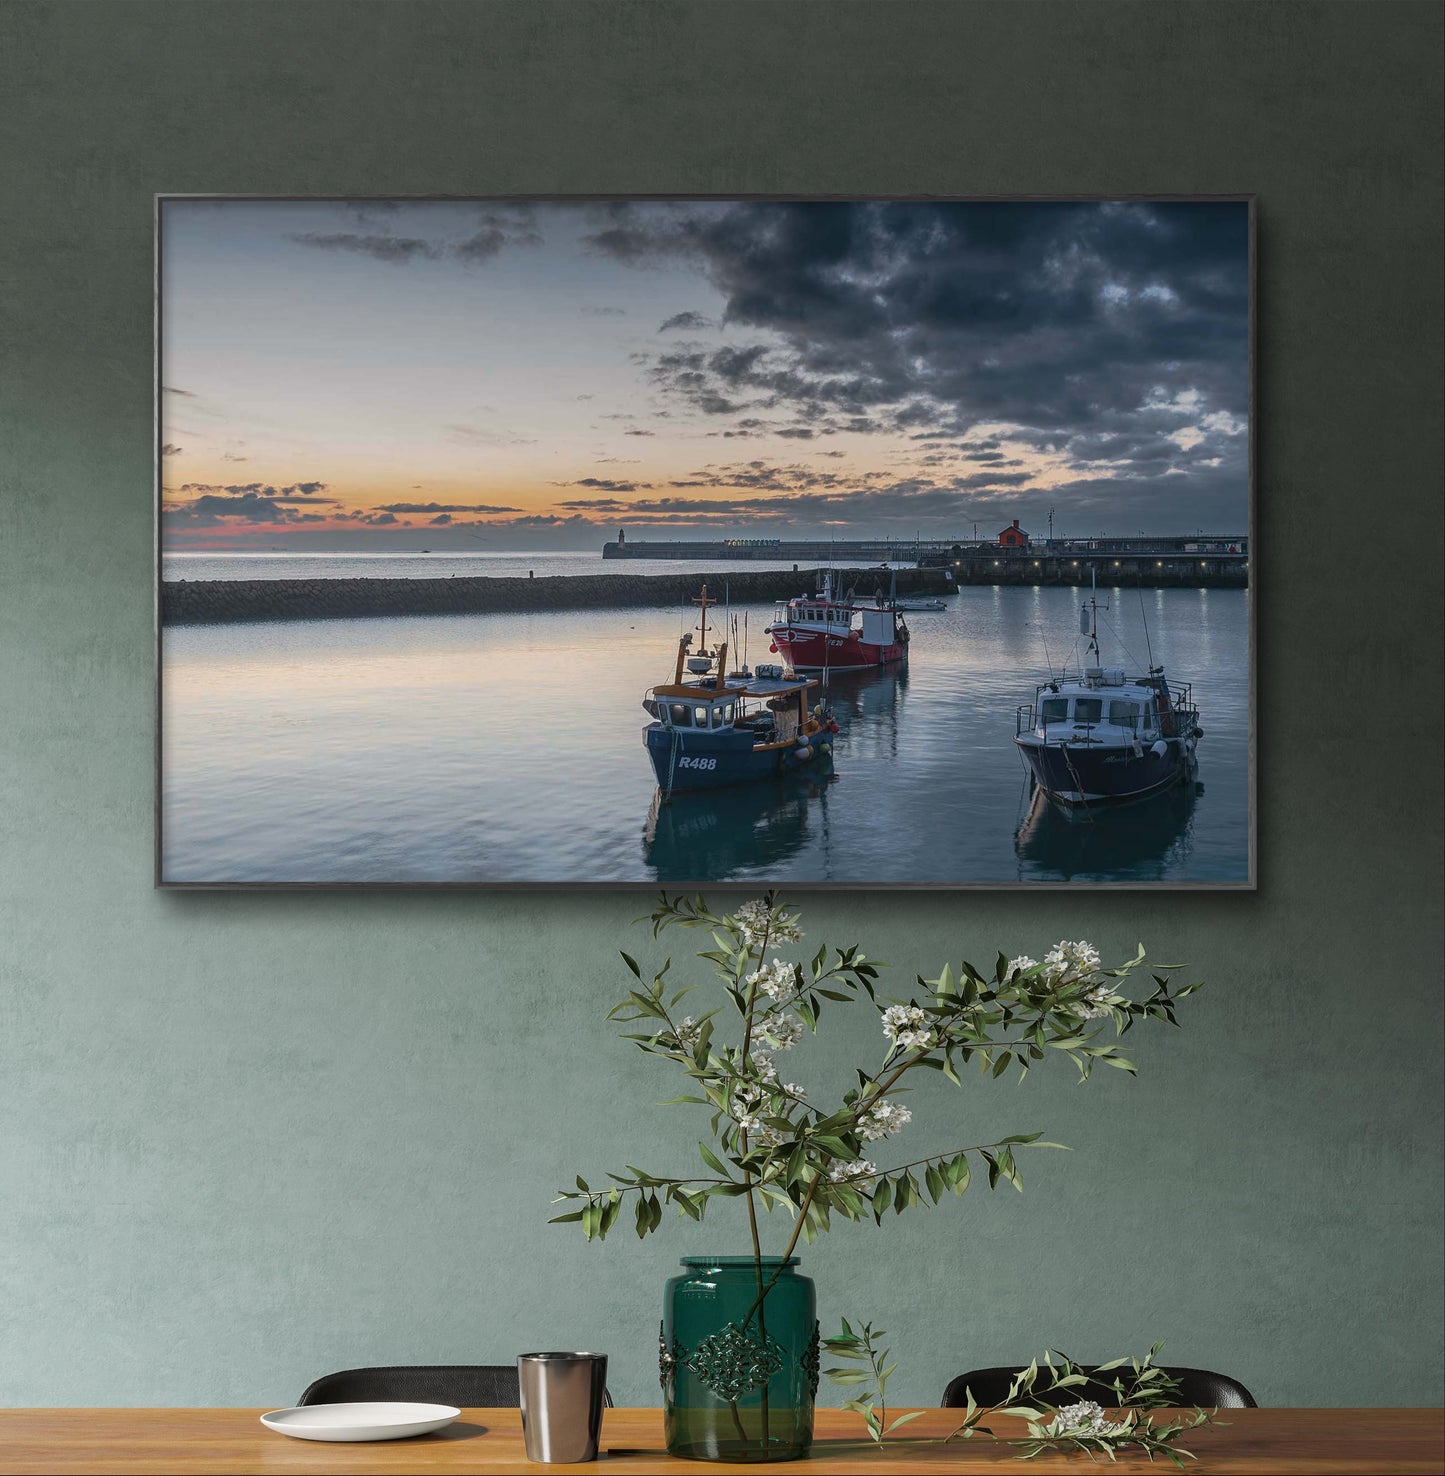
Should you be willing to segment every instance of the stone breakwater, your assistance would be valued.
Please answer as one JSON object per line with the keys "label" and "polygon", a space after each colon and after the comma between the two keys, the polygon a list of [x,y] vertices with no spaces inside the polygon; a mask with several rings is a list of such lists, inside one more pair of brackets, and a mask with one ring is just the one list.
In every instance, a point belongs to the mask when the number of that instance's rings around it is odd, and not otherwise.
{"label": "stone breakwater", "polygon": [[[683,605],[697,596],[703,582],[720,601],[726,593],[735,604],[766,602],[804,594],[816,588],[816,571],[733,571],[679,575],[591,575],[532,578],[502,577],[316,579],[164,581],[161,588],[161,617],[165,625],[542,611]],[[943,594],[954,588],[941,569],[896,570],[899,595]],[[835,571],[839,589],[855,588],[859,599],[870,599],[878,588],[886,591],[894,571],[856,570]]]}

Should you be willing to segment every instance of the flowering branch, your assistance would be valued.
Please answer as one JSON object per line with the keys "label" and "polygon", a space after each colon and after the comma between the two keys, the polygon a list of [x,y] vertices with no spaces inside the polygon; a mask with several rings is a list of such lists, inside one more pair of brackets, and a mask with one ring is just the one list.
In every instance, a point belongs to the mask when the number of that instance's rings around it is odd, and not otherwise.
{"label": "flowering branch", "polygon": [[[1216,1410],[1194,1409],[1192,1416],[1181,1411],[1168,1421],[1152,1418],[1158,1411],[1179,1406],[1180,1384],[1152,1361],[1163,1345],[1157,1343],[1143,1359],[1117,1359],[1089,1371],[1054,1351],[1046,1352],[1042,1370],[1036,1360],[1014,1378],[1002,1405],[979,1406],[969,1389],[964,1422],[941,1442],[984,1437],[1014,1448],[1022,1459],[1032,1459],[1048,1451],[1083,1452],[1095,1460],[1100,1453],[1114,1461],[1121,1450],[1136,1446],[1151,1459],[1160,1454],[1180,1469],[1192,1453],[1177,1443],[1181,1434],[1218,1422]],[[871,1383],[876,1386],[845,1400],[842,1407],[862,1415],[871,1439],[881,1447],[888,1435],[923,1411],[913,1411],[887,1422],[886,1381],[896,1368],[876,1345],[886,1334],[863,1322],[856,1333],[845,1317],[841,1333],[824,1340],[824,1346],[838,1358],[867,1365],[867,1369],[827,1368],[823,1372],[834,1383],[847,1386]],[[1089,1387],[1111,1390],[1120,1412],[1110,1415],[1096,1402],[1082,1399],[1060,1406],[1048,1396]],[[1002,1436],[981,1422],[995,1413],[1024,1419],[1028,1430],[1027,1437]]]}
{"label": "flowering branch", "polygon": [[[1119,1451],[1136,1446],[1151,1459],[1160,1454],[1181,1470],[1185,1457],[1196,1458],[1177,1442],[1181,1434],[1218,1423],[1217,1410],[1194,1409],[1192,1416],[1180,1411],[1169,1421],[1152,1418],[1155,1412],[1180,1406],[1180,1384],[1152,1361],[1163,1345],[1157,1343],[1143,1359],[1116,1359],[1088,1371],[1054,1350],[1046,1351],[1043,1370],[1036,1360],[1014,1378],[1003,1405],[990,1409],[978,1406],[968,1390],[965,1421],[943,1440],[968,1439],[981,1434],[1017,1449],[1021,1459],[1032,1459],[1048,1451],[1084,1452],[1094,1459],[1100,1453],[1114,1461]],[[1081,1399],[1061,1407],[1044,1396],[1091,1385],[1107,1387],[1120,1411],[1112,1416],[1094,1401]],[[1029,1432],[1026,1437],[1001,1437],[980,1422],[993,1412],[1024,1418]]]}
{"label": "flowering branch", "polygon": [[[786,1252],[830,1229],[832,1214],[856,1221],[962,1194],[972,1181],[970,1157],[986,1169],[990,1190],[1005,1181],[1022,1188],[1015,1149],[1045,1145],[1037,1133],[1011,1134],[992,1143],[925,1156],[882,1171],[864,1154],[866,1146],[892,1137],[912,1120],[912,1110],[897,1099],[917,1070],[936,1071],[957,1085],[970,1063],[992,1079],[1016,1065],[1022,1076],[1054,1052],[1071,1059],[1084,1081],[1099,1063],[1134,1074],[1136,1068],[1117,1041],[1143,1018],[1177,1024],[1175,1004],[1200,986],[1188,983],[1172,991],[1165,972],[1153,973],[1153,990],[1137,998],[1132,988],[1144,951],[1117,968],[1106,968],[1088,943],[1062,941],[1042,959],[998,956],[991,978],[966,962],[917,981],[913,996],[879,1001],[874,986],[881,966],[856,947],[821,948],[807,965],[767,954],[802,939],[797,917],[771,893],[725,917],[712,911],[701,896],[662,897],[650,917],[655,938],[671,927],[707,929],[713,946],[698,953],[722,983],[725,1003],[698,1016],[679,1016],[680,1004],[698,985],[672,986],[670,958],[649,980],[631,955],[621,954],[636,983],[608,1017],[643,1028],[623,1034],[646,1052],[674,1061],[691,1081],[692,1089],[670,1101],[709,1108],[713,1144],[697,1144],[711,1178],[655,1174],[631,1166],[607,1188],[592,1188],[581,1178],[557,1200],[584,1202],[555,1219],[580,1223],[588,1239],[603,1239],[616,1222],[625,1193],[635,1193],[638,1236],[657,1230],[666,1204],[699,1221],[713,1197],[746,1198],[755,1260],[761,1268],[762,1244],[756,1207],[786,1209],[794,1221]],[[812,1106],[802,1085],[781,1079],[776,1059],[816,1031],[826,1002],[855,1003],[865,996],[878,1012],[885,1050],[875,1070],[857,1069],[857,1083],[832,1110]],[[719,1018],[730,1003],[740,1020],[740,1044],[719,1041]]]}

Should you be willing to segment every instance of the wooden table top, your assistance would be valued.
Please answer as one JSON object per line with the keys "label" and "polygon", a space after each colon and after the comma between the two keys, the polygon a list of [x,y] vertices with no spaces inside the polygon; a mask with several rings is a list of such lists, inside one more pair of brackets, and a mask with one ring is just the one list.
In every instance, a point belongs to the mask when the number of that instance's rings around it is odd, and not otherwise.
{"label": "wooden table top", "polygon": [[[0,1473],[29,1476],[264,1476],[315,1473],[484,1473],[499,1476],[520,1472],[634,1473],[639,1476],[669,1473],[758,1472],[759,1466],[675,1460],[662,1453],[662,1416],[656,1408],[607,1410],[602,1435],[603,1456],[596,1464],[541,1467],[525,1460],[519,1414],[513,1409],[468,1409],[457,1423],[434,1435],[393,1442],[346,1444],[307,1442],[277,1435],[259,1424],[259,1410],[215,1409],[0,1409]],[[1197,1431],[1184,1442],[1199,1456],[1193,1470],[1254,1476],[1374,1476],[1434,1476],[1445,1471],[1445,1421],[1440,1410],[1247,1409],[1222,1411],[1229,1425]],[[906,1427],[906,1437],[880,1451],[858,1436],[862,1423],[855,1414],[820,1409],[813,1453],[799,1466],[820,1473],[993,1473],[1118,1473],[1172,1470],[1132,1452],[1112,1464],[1091,1465],[1085,1456],[1039,1458],[1024,1465],[1010,1449],[981,1440],[942,1446],[935,1441],[959,1424],[959,1412],[934,1409]],[[1000,1417],[993,1422],[1001,1430],[1017,1423]]]}

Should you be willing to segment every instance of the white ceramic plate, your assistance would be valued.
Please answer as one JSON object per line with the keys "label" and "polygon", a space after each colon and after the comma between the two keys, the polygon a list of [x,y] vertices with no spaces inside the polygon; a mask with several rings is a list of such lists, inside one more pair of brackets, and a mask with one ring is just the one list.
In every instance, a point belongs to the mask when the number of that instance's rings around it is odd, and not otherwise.
{"label": "white ceramic plate", "polygon": [[281,1434],[301,1439],[336,1442],[382,1441],[418,1436],[444,1428],[460,1416],[460,1408],[433,1404],[396,1402],[356,1402],[352,1403],[320,1404],[272,1411],[259,1416],[264,1426]]}

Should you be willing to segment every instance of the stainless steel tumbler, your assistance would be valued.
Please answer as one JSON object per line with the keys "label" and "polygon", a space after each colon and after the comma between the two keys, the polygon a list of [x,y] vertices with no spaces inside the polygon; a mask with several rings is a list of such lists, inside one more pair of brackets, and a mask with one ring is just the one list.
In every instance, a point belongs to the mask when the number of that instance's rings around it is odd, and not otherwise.
{"label": "stainless steel tumbler", "polygon": [[607,1356],[588,1352],[545,1352],[520,1355],[517,1359],[526,1457],[530,1461],[548,1463],[586,1462],[597,1459],[606,1384]]}

